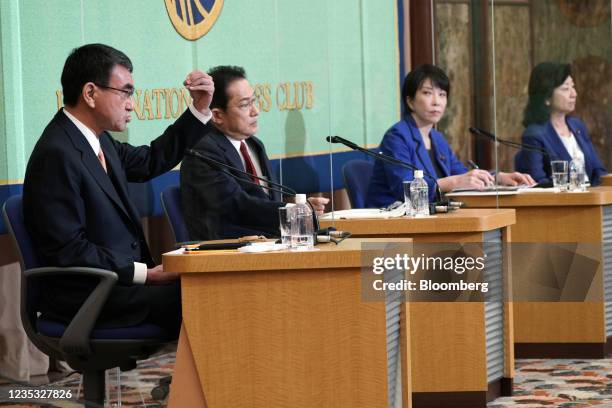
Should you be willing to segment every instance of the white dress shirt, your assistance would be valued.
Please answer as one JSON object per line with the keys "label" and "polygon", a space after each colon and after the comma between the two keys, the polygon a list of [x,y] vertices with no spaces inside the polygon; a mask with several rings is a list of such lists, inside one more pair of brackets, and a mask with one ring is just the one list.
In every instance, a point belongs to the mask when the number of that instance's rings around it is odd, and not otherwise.
{"label": "white dress shirt", "polygon": [[[571,131],[569,136],[559,136],[564,146],[568,152],[573,161],[580,162],[584,168],[585,162],[584,154],[576,140],[575,136]],[[589,181],[588,177],[585,173],[585,182]]]}

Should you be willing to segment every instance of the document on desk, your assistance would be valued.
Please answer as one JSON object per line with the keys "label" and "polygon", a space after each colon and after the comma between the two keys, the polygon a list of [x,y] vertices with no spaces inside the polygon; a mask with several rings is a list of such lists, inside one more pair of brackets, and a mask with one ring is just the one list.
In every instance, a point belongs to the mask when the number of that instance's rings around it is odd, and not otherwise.
{"label": "document on desk", "polygon": [[516,189],[512,191],[494,190],[471,190],[453,191],[445,194],[446,197],[465,196],[493,196],[500,195],[498,196],[507,195],[515,195],[519,194],[520,190]]}
{"label": "document on desk", "polygon": [[560,189],[549,187],[538,187],[516,186],[500,186],[496,187],[492,186],[482,190],[464,189],[458,189],[446,194],[447,197],[460,196],[479,196],[512,195],[528,193],[558,193]]}
{"label": "document on desk", "polygon": [[344,219],[358,219],[377,218],[382,219],[393,218],[397,218],[405,215],[405,208],[402,206],[393,210],[379,209],[358,209],[342,210],[323,214],[323,215],[318,218],[321,220]]}
{"label": "document on desk", "polygon": [[549,188],[536,187],[532,188],[527,188],[519,190],[520,193],[558,193],[560,190],[557,188]]}
{"label": "document on desk", "polygon": [[526,186],[513,186],[495,185],[491,185],[481,188],[483,189],[467,188],[457,188],[452,190],[451,193],[468,192],[514,192],[520,189],[525,188],[530,188]]}
{"label": "document on desk", "polygon": [[508,195],[514,195],[518,194],[519,190],[528,187],[492,185],[494,186],[488,186],[481,189],[463,188],[455,189],[450,192],[445,194],[447,197],[462,196],[485,196]]}

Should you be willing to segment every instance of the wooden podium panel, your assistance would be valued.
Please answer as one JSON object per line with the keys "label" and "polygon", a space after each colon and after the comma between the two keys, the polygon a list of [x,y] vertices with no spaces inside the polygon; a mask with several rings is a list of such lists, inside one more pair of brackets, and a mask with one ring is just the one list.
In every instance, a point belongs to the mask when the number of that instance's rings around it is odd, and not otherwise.
{"label": "wooden podium panel", "polygon": [[[611,298],[612,282],[608,283],[609,289],[605,289],[606,273],[610,281],[610,253],[602,243],[610,240],[608,223],[612,220],[612,187],[595,187],[581,193],[534,192],[503,196],[461,196],[456,199],[466,202],[472,208],[476,207],[489,208],[495,207],[516,209],[517,224],[512,227],[513,242],[536,243],[584,243],[596,245],[599,250],[597,258],[603,261],[603,272],[594,284],[606,297]],[[610,350],[612,330],[612,303],[608,305],[607,314],[605,301],[574,302],[514,302],[514,321],[516,356],[528,358],[603,358]],[[521,296],[514,288],[518,300]],[[606,314],[609,321],[606,325]]]}
{"label": "wooden podium panel", "polygon": [[[384,301],[361,301],[361,243],[380,241],[348,239],[337,246],[333,244],[318,245],[316,251],[245,254],[234,251],[211,251],[195,254],[165,254],[163,258],[165,271],[181,273],[183,312],[183,324],[169,406],[230,407],[388,407],[394,398],[389,391],[397,384],[389,384],[387,344],[387,317]],[[401,368],[403,407],[410,407],[410,376],[409,334],[406,322],[407,305],[403,305],[400,314]]]}
{"label": "wooden podium panel", "polygon": [[601,179],[601,186],[612,186],[612,174],[606,174],[608,175],[601,176],[600,181]]}
{"label": "wooden podium panel", "polygon": [[[487,401],[501,394],[510,396],[514,374],[512,310],[508,305],[500,305],[503,321],[499,340],[504,348],[500,350],[503,367],[500,377],[490,380],[489,373],[492,369],[487,348],[487,315],[489,311],[483,302],[411,302],[408,321],[410,325],[412,370],[412,394],[414,407],[486,407]],[[338,230],[349,231],[356,237],[382,237],[391,242],[409,236],[416,243],[479,243],[484,241],[488,233],[499,230],[502,242],[510,241],[510,227],[515,221],[514,210],[480,209],[463,209],[452,213],[423,218],[363,219],[340,219],[322,222],[322,227],[335,226]],[[504,268],[510,267],[505,259]]]}

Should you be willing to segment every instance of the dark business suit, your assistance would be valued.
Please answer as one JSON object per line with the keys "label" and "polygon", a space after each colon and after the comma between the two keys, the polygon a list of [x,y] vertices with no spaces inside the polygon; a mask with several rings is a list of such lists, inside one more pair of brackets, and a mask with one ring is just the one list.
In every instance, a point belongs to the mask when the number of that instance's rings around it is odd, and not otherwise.
{"label": "dark business suit", "polygon": [[[139,221],[139,215],[127,192],[127,182],[144,182],[171,169],[179,163],[185,150],[196,143],[208,129],[187,110],[183,115],[149,146],[136,147],[118,141],[105,131],[100,137],[100,146],[106,157],[107,175],[86,138],[62,111],[58,112],[45,129],[33,151],[26,170],[23,197],[25,222],[44,264],[51,266],[87,266],[112,270],[118,274],[118,282],[102,312],[98,323],[109,327],[136,324],[149,320],[150,316],[165,310],[172,310],[180,293],[176,284],[155,286],[133,285],[134,262],[146,263],[151,268],[154,264]],[[45,316],[68,322],[96,283],[87,279],[52,279],[44,286],[41,308]],[[168,314],[168,318],[176,321],[177,317]]]}
{"label": "dark business suit", "polygon": [[[536,182],[543,183],[551,181],[551,160],[559,160],[572,161],[571,157],[551,123],[548,121],[540,124],[532,124],[527,127],[522,137],[522,142],[526,145],[535,146],[547,151],[549,155],[533,151],[522,150],[515,156],[515,167],[517,171],[530,174]],[[565,121],[575,137],[578,144],[584,155],[585,171],[592,185],[599,185],[601,176],[608,173],[599,158],[591,141],[585,124],[577,118],[568,116]]]}
{"label": "dark business suit", "polygon": [[[190,239],[195,240],[227,238],[235,238],[248,235],[261,234],[268,236],[279,236],[278,208],[284,205],[278,192],[272,191],[268,194],[260,187],[249,183],[251,177],[237,172],[231,172],[234,176],[229,174],[230,170],[218,168],[195,156],[186,155],[181,167],[181,189],[184,215]],[[245,170],[238,152],[228,139],[218,130],[211,126],[211,131],[194,146],[195,150],[215,160],[241,170]],[[254,136],[246,140],[250,148],[257,155],[264,177],[275,181],[263,143]]]}

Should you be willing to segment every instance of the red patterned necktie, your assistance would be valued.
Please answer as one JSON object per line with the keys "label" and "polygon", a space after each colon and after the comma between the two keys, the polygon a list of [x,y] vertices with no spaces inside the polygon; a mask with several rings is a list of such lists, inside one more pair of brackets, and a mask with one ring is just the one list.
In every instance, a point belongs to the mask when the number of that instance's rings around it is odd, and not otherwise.
{"label": "red patterned necktie", "polygon": [[107,172],[107,168],[104,154],[101,147],[100,148],[100,149],[97,157],[101,164],[105,172]]}
{"label": "red patterned necktie", "polygon": [[252,160],[248,152],[246,144],[244,141],[241,141],[240,147],[240,151],[242,155],[245,162],[246,171],[252,175],[252,181],[259,185],[260,183],[259,179],[256,178],[257,174]]}

